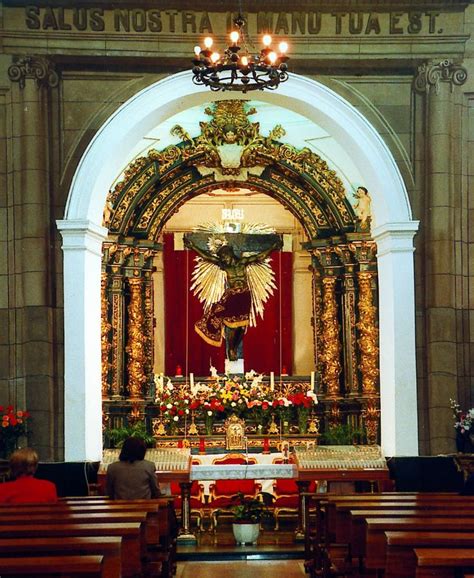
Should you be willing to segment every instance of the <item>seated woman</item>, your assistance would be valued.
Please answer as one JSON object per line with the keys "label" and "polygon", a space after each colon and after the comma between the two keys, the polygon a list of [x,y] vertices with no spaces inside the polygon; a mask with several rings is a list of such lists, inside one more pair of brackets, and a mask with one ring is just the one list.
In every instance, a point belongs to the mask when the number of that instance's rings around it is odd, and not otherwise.
{"label": "seated woman", "polygon": [[154,463],[144,459],[146,452],[146,446],[142,439],[134,437],[129,437],[124,442],[119,457],[119,461],[110,464],[107,470],[107,492],[110,498],[115,499],[147,499],[159,497],[161,494],[156,479]]}
{"label": "seated woman", "polygon": [[49,481],[33,478],[38,465],[38,456],[35,450],[28,448],[24,448],[14,452],[10,458],[10,473],[13,481],[0,484],[0,503],[20,503],[57,502],[57,492],[55,484]]}

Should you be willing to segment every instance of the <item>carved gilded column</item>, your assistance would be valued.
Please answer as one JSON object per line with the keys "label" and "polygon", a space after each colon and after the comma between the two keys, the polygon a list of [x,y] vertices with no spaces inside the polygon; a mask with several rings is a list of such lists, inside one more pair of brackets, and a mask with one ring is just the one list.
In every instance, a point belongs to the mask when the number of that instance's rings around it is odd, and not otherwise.
{"label": "carved gilded column", "polygon": [[368,271],[360,271],[358,275],[359,297],[358,305],[359,319],[357,326],[359,333],[359,344],[360,362],[359,367],[361,372],[363,404],[362,417],[364,421],[368,444],[373,444],[377,443],[380,413],[378,384],[379,374],[379,354],[378,339],[377,310],[373,303],[373,280],[376,273]]}
{"label": "carved gilded column", "polygon": [[338,319],[338,307],[336,293],[337,274],[340,266],[333,247],[326,245],[320,248],[312,250],[313,255],[317,260],[317,265],[323,273],[321,280],[321,294],[322,306],[320,314],[321,324],[320,328],[322,347],[318,354],[322,367],[322,382],[325,387],[325,391],[329,398],[336,399],[340,397],[340,388],[339,379],[342,368],[340,360],[341,352],[341,334]]}
{"label": "carved gilded column", "polygon": [[143,399],[143,388],[146,381],[146,376],[144,371],[145,361],[145,345],[146,339],[143,331],[145,318],[144,313],[143,282],[142,277],[128,279],[130,290],[130,302],[128,308],[127,343],[126,350],[128,357],[127,365],[128,379],[128,390],[130,399],[135,400],[139,400]]}
{"label": "carved gilded column", "polygon": [[327,396],[334,399],[340,398],[340,387],[339,378],[342,370],[342,366],[340,360],[341,353],[340,330],[338,319],[338,310],[336,296],[336,277],[332,276],[327,276],[322,279],[323,295],[323,310],[322,315],[323,337],[324,342],[323,363],[324,368],[323,379],[326,385]]}
{"label": "carved gilded column", "polygon": [[358,382],[357,359],[356,326],[356,298],[355,275],[355,267],[354,258],[352,253],[347,245],[338,245],[334,249],[344,266],[342,278],[342,320],[343,342],[344,373],[345,379],[344,385],[346,395],[353,397],[357,396],[359,387]]}
{"label": "carved gilded column", "polygon": [[124,373],[125,365],[125,335],[126,331],[125,324],[125,280],[123,268],[125,262],[131,250],[127,247],[121,247],[117,244],[113,244],[109,246],[104,246],[104,258],[107,262],[107,268],[111,281],[108,295],[112,329],[111,334],[111,352],[112,360],[109,374],[111,394],[113,398],[118,399],[125,395]]}
{"label": "carved gilded column", "polygon": [[358,272],[359,299],[358,302],[359,320],[357,324],[357,328],[359,332],[359,340],[360,362],[359,367],[361,371],[362,389],[362,395],[366,397],[372,396],[378,394],[378,387],[379,369],[378,364],[379,352],[378,341],[377,310],[373,303],[373,294],[372,283],[375,273],[367,271]]}
{"label": "carved gilded column", "polygon": [[112,349],[111,334],[112,325],[109,321],[109,303],[107,291],[108,277],[106,273],[102,273],[101,280],[101,351],[102,373],[102,398],[109,398],[109,389],[110,385],[109,376],[109,371],[112,365],[110,362],[110,353]]}
{"label": "carved gilded column", "polygon": [[[144,334],[146,339],[145,344],[145,358],[144,371],[149,382],[153,374],[154,360],[154,317],[153,294],[153,280],[150,272],[146,272],[144,280],[144,313],[145,317],[144,324]],[[152,392],[147,391],[145,395],[149,396]]]}
{"label": "carved gilded column", "polygon": [[313,341],[314,361],[316,370],[321,376],[323,368],[321,353],[323,344],[322,320],[322,278],[321,273],[314,265],[312,268],[312,303],[313,315],[312,319],[313,335]]}

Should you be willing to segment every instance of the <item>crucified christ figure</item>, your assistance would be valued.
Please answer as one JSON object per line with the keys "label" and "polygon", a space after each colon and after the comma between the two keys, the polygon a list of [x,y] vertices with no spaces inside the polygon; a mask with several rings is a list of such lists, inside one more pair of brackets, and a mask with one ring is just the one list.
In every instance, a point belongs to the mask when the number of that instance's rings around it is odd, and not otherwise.
{"label": "crucified christ figure", "polygon": [[[215,253],[203,250],[193,243],[189,236],[184,237],[185,246],[196,251],[205,263],[216,265],[215,271],[222,271],[225,275],[225,287],[221,296],[213,302],[209,298],[203,299],[209,303],[205,308],[202,318],[195,323],[195,330],[206,342],[217,347],[221,346],[223,336],[225,335],[227,358],[232,361],[238,360],[244,334],[250,322],[252,306],[254,297],[249,279],[249,268],[253,265],[261,265],[269,268],[268,263],[263,264],[272,251],[281,248],[282,242],[280,236],[268,249],[246,256],[237,257],[232,246],[223,244]],[[269,288],[265,289],[270,295]]]}

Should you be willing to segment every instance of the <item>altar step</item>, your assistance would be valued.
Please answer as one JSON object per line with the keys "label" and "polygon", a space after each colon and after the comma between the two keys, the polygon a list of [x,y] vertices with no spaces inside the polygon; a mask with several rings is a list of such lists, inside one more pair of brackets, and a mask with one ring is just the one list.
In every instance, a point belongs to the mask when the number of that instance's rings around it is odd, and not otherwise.
{"label": "altar step", "polygon": [[208,562],[227,561],[290,560],[299,560],[304,558],[304,544],[294,542],[294,531],[278,531],[266,530],[261,532],[257,546],[249,545],[244,546],[236,545],[231,528],[223,526],[215,535],[205,532],[197,535],[198,541],[196,545],[179,544],[177,551],[177,561],[193,561]]}
{"label": "altar step", "polygon": [[304,559],[304,549],[300,546],[291,549],[286,546],[254,546],[216,547],[213,550],[196,547],[191,551],[192,547],[186,546],[178,548],[177,557],[177,562],[192,562],[243,561],[274,560],[297,560]]}

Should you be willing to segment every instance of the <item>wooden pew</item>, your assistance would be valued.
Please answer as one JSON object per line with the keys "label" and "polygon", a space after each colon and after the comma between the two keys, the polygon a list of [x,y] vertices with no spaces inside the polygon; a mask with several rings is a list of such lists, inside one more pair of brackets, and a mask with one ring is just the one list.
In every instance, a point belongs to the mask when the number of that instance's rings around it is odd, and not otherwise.
{"label": "wooden pew", "polygon": [[77,575],[81,578],[102,578],[103,556],[87,555],[89,556],[56,556],[34,557],[12,558],[0,558],[0,570],[1,576],[24,576],[30,578],[34,576],[48,575],[59,576],[62,574],[69,576]]}
{"label": "wooden pew", "polygon": [[415,548],[415,555],[417,559],[416,578],[426,578],[435,576],[438,578],[454,578],[459,575],[455,570],[459,570],[461,573],[474,571],[474,549],[465,549],[467,548],[453,549]]}
{"label": "wooden pew", "polygon": [[[325,540],[308,547],[306,555],[309,566],[314,565],[312,558],[328,556],[340,564],[344,564],[353,557],[361,560],[366,555],[364,518],[375,517],[383,517],[392,518],[401,516],[406,517],[431,517],[434,510],[439,517],[470,516],[469,511],[474,511],[474,499],[456,494],[441,493],[432,495],[423,494],[406,496],[405,494],[400,496],[391,493],[380,495],[370,495],[328,496],[326,507],[326,533]],[[365,562],[369,568],[380,568],[382,554],[376,550],[378,557],[374,560],[369,559]],[[462,510],[455,511],[456,505],[462,506]]]}
{"label": "wooden pew", "polygon": [[36,557],[41,556],[90,555],[103,555],[102,578],[118,578],[122,577],[121,564],[122,537],[64,537],[60,538],[38,538],[0,539],[0,558]]}
{"label": "wooden pew", "polygon": [[86,497],[82,499],[64,500],[67,504],[75,506],[87,504],[96,507],[109,505],[117,508],[121,506],[129,508],[139,508],[142,506],[151,506],[158,509],[159,537],[157,541],[153,540],[148,540],[148,552],[153,562],[162,565],[162,576],[166,577],[170,577],[175,573],[176,567],[176,556],[177,534],[178,527],[172,499],[168,497],[163,497],[150,500],[112,500],[106,497],[95,498],[91,501]]}
{"label": "wooden pew", "polygon": [[436,518],[449,520],[454,517],[457,519],[474,519],[474,510],[470,509],[454,510],[448,503],[444,509],[440,509],[433,511],[429,509],[393,510],[387,510],[383,509],[375,510],[350,510],[350,541],[352,548],[352,555],[355,557],[365,557],[367,568],[383,568],[379,565],[382,558],[377,554],[377,558],[374,557],[372,551],[367,551],[366,544],[366,521],[375,518],[383,519],[404,518],[432,519],[434,515]]}
{"label": "wooden pew", "polygon": [[[146,525],[146,536],[147,544],[155,544],[159,541],[160,529],[160,522],[158,505],[154,504],[144,504],[140,505],[132,503],[126,504],[105,504],[89,505],[79,504],[72,506],[68,504],[52,504],[48,505],[42,504],[32,505],[29,509],[28,514],[25,513],[25,508],[21,507],[11,506],[7,509],[0,509],[0,524],[5,517],[14,516],[20,520],[25,516],[45,517],[54,516],[59,520],[69,515],[72,520],[85,516],[90,516],[90,521],[108,522],[123,521],[144,521]],[[121,514],[127,514],[121,521]],[[138,517],[133,515],[138,513]],[[144,516],[143,520],[140,516]]]}
{"label": "wooden pew", "polygon": [[136,523],[80,524],[40,524],[30,523],[26,525],[19,524],[13,525],[0,525],[0,539],[18,539],[53,538],[60,539],[72,536],[87,537],[85,538],[96,536],[100,537],[117,536],[122,537],[122,572],[124,577],[135,577],[142,576],[145,570],[142,564],[142,557],[146,559],[146,553],[143,524]]}
{"label": "wooden pew", "polygon": [[[28,508],[28,518],[34,517],[37,522],[52,522],[51,515],[56,523],[76,522],[80,523],[91,522],[98,523],[114,521],[142,520],[136,516],[146,515],[145,531],[147,550],[147,555],[146,559],[148,571],[154,575],[171,576],[176,568],[176,531],[175,516],[172,499],[166,497],[150,500],[112,500],[102,497],[93,498],[85,497],[79,497],[71,499],[63,499],[57,504],[30,504],[0,505],[0,525],[6,521],[9,523],[22,523],[26,520],[21,515]],[[15,522],[10,517],[15,511]]]}
{"label": "wooden pew", "polygon": [[368,568],[383,568],[385,563],[385,532],[390,531],[430,531],[453,532],[474,532],[474,520],[472,516],[463,518],[435,517],[418,517],[417,516],[402,518],[368,518],[365,520],[366,530],[366,536],[364,549],[361,555],[365,560]]}
{"label": "wooden pew", "polygon": [[454,532],[436,532],[391,531],[385,532],[386,546],[385,578],[410,578],[414,576],[416,571],[416,557],[414,551],[417,547],[446,548],[474,548],[474,533]]}
{"label": "wooden pew", "polygon": [[[345,502],[341,504],[336,503],[327,518],[327,529],[329,538],[338,542],[348,542],[351,537],[351,517],[352,513],[361,512],[366,512],[368,514],[375,511],[386,512],[391,512],[390,517],[401,515],[407,515],[403,512],[413,511],[425,512],[445,512],[456,507],[456,502],[448,501],[441,501],[429,502],[424,500],[406,502],[400,501],[392,501],[381,504],[378,502]],[[474,510],[474,501],[470,504],[463,504],[463,510]]]}

